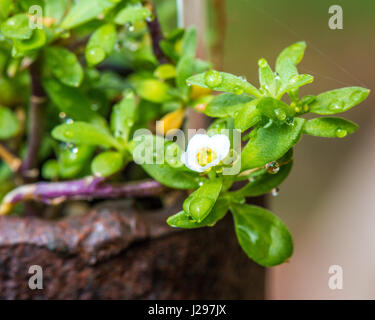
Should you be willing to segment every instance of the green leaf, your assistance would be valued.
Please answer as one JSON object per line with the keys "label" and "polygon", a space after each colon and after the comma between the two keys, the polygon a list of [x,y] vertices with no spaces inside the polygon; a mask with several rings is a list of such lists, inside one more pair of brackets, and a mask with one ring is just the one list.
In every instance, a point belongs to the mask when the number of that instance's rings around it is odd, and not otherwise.
{"label": "green leaf", "polygon": [[204,112],[207,115],[211,117],[220,118],[231,116],[232,117],[240,110],[251,101],[254,99],[247,96],[232,94],[234,93],[225,93],[217,96],[212,100],[208,104]]}
{"label": "green leaf", "polygon": [[70,10],[62,22],[59,28],[66,29],[72,29],[97,17],[101,14],[106,12],[111,9],[115,7],[121,0],[95,0],[97,1],[89,0],[81,0],[76,2]]}
{"label": "green leaf", "polygon": [[134,125],[134,121],[136,114],[136,109],[135,98],[134,93],[130,90],[126,90],[123,94],[123,99],[113,107],[111,118],[111,128],[113,132],[115,137],[119,137],[127,141],[132,127]]}
{"label": "green leaf", "polygon": [[77,87],[81,84],[83,77],[83,70],[75,54],[64,48],[55,46],[56,47],[49,47],[46,51],[46,64],[50,70],[60,81],[66,85],[73,87]]}
{"label": "green leaf", "polygon": [[102,62],[105,58],[107,56],[112,53],[114,47],[117,40],[117,35],[115,26],[112,24],[105,24],[96,30],[91,36],[87,45],[85,53],[86,59],[90,65],[95,65]]}
{"label": "green leaf", "polygon": [[12,0],[0,0],[0,21],[2,21],[8,17],[11,11],[12,7]]}
{"label": "green leaf", "polygon": [[327,115],[339,113],[346,111],[362,102],[368,97],[370,90],[360,87],[348,87],[344,88],[338,89],[323,93],[317,96],[314,102],[310,104],[310,112],[323,115]]}
{"label": "green leaf", "polygon": [[261,118],[261,114],[257,106],[260,100],[259,99],[255,99],[250,102],[244,106],[243,107],[238,113],[235,118],[234,125],[234,127],[242,132],[244,132],[245,131],[259,122]]}
{"label": "green leaf", "polygon": [[174,65],[170,64],[162,64],[156,68],[154,72],[154,76],[162,80],[169,79],[176,77],[176,69]]}
{"label": "green leaf", "polygon": [[281,86],[278,92],[278,98],[280,98],[287,92],[297,89],[302,86],[306,85],[313,82],[314,81],[314,77],[310,75],[306,74],[300,74],[302,75],[297,75],[293,76],[286,82]]}
{"label": "green leaf", "polygon": [[54,25],[60,22],[66,10],[68,0],[58,0],[60,1],[52,0],[44,0],[45,5],[44,6],[44,13],[45,17],[55,19],[54,24],[53,22]]}
{"label": "green leaf", "polygon": [[15,39],[28,39],[32,36],[33,30],[29,25],[29,18],[24,13],[20,13],[13,16],[5,21],[1,24],[1,32],[5,37]]}
{"label": "green leaf", "polygon": [[169,93],[170,87],[165,83],[155,79],[144,79],[140,80],[136,80],[133,84],[138,95],[144,99],[152,102],[159,103],[166,102],[172,98]]}
{"label": "green leaf", "polygon": [[74,123],[63,124],[58,126],[54,128],[52,132],[52,136],[56,139],[64,142],[78,144],[85,144],[95,146],[101,146],[107,148],[113,147],[118,149],[122,149],[122,146],[104,129],[85,122],[72,122]]}
{"label": "green leaf", "polygon": [[122,154],[118,152],[108,151],[109,152],[105,152],[101,153],[95,157],[91,165],[92,171],[94,175],[102,177],[106,177],[110,176],[119,171],[122,169],[124,163]]}
{"label": "green leaf", "polygon": [[295,43],[288,47],[283,50],[279,55],[276,62],[276,71],[281,77],[287,73],[288,75],[290,72],[290,63],[294,66],[295,66],[300,63],[300,62],[303,58],[306,47],[306,43],[303,41],[304,42],[299,42]]}
{"label": "green leaf", "polygon": [[210,136],[212,136],[216,134],[219,134],[223,132],[223,130],[228,130],[229,128],[229,121],[231,121],[231,118],[221,118],[214,120],[210,125],[207,130],[207,134]]}
{"label": "green leaf", "polygon": [[130,4],[126,6],[126,7],[119,11],[119,12],[116,16],[114,21],[118,24],[123,25],[127,23],[134,23],[138,21],[142,21],[147,19],[151,17],[151,11],[147,8],[139,4]]}
{"label": "green leaf", "polygon": [[269,126],[264,127],[254,130],[250,136],[250,140],[242,151],[241,158],[241,165],[242,171],[263,166],[269,162],[274,161],[280,158],[292,147],[297,143],[300,138],[305,120],[301,118],[294,118],[293,123],[289,124],[278,125],[274,123]]}
{"label": "green leaf", "polygon": [[8,139],[12,137],[18,133],[20,128],[20,125],[18,120],[14,113],[9,109],[5,107],[0,106],[0,140],[3,140]]}
{"label": "green leaf", "polygon": [[309,120],[305,123],[304,128],[304,133],[309,135],[322,137],[335,138],[343,138],[349,134],[353,133],[358,129],[358,125],[352,122],[342,118],[330,117],[323,117],[321,118],[317,118]]}
{"label": "green leaf", "polygon": [[46,161],[43,165],[41,173],[43,178],[49,180],[56,180],[59,176],[59,166],[58,161],[54,159],[49,159],[51,160]]}
{"label": "green leaf", "polygon": [[23,53],[41,48],[42,47],[46,44],[47,40],[47,38],[45,32],[41,29],[35,29],[31,38],[23,40],[19,40],[15,39],[14,42],[14,46],[17,51],[18,52]]}
{"label": "green leaf", "polygon": [[176,79],[177,85],[179,88],[187,91],[188,86],[186,82],[187,79],[194,74],[202,72],[210,68],[211,66],[210,64],[204,61],[197,59],[190,55],[183,55],[182,57],[177,64],[176,69]]}
{"label": "green leaf", "polygon": [[217,199],[218,198],[222,188],[222,180],[217,178],[218,179],[209,180],[207,181],[188,197],[185,201],[183,205],[184,211],[200,224],[203,220],[207,217],[214,206]]}
{"label": "green leaf", "polygon": [[263,115],[278,122],[284,122],[289,118],[294,116],[295,114],[295,109],[280,100],[275,99],[270,97],[265,97],[261,99],[260,99],[258,103],[257,104],[257,108],[260,112]]}
{"label": "green leaf", "polygon": [[43,85],[49,97],[60,110],[62,112],[74,120],[91,122],[102,126],[106,126],[106,122],[101,116],[91,109],[91,103],[87,96],[82,93],[79,89],[71,87],[66,86],[62,84],[58,81],[54,79],[47,79],[43,81]]}
{"label": "green leaf", "polygon": [[190,84],[219,91],[229,92],[240,95],[240,94],[244,93],[251,96],[260,97],[261,95],[257,89],[243,78],[235,76],[231,74],[217,71],[211,69],[210,71],[192,76],[186,81]]}
{"label": "green leaf", "polygon": [[233,192],[233,196],[246,197],[253,197],[268,193],[273,189],[277,187],[286,179],[290,172],[292,167],[292,160],[288,164],[281,166],[279,172],[275,174],[268,173],[267,171],[260,175],[255,176],[246,186],[237,191]]}
{"label": "green leaf", "polygon": [[183,36],[182,41],[181,48],[182,46],[182,52],[184,56],[187,56],[194,57],[196,52],[197,46],[197,32],[195,27],[190,27],[190,28],[186,30]]}
{"label": "green leaf", "polygon": [[277,89],[278,85],[274,74],[268,63],[265,59],[260,59],[258,63],[259,67],[259,79],[261,87],[262,88],[266,90],[267,92],[273,96],[275,96],[277,92]]}
{"label": "green leaf", "polygon": [[179,61],[177,64],[176,69],[176,82],[178,87],[181,88],[186,88],[187,86],[186,80],[194,73],[194,58],[188,55],[184,55]]}
{"label": "green leaf", "polygon": [[94,147],[83,144],[83,145],[74,146],[62,145],[59,146],[58,155],[59,172],[59,176],[64,179],[71,179],[77,177],[87,168],[95,149]]}
{"label": "green leaf", "polygon": [[182,211],[168,218],[167,222],[170,226],[180,228],[190,229],[206,227],[212,227],[220,220],[225,216],[228,211],[229,205],[227,200],[219,198],[216,202],[214,206],[206,218],[201,221],[200,223],[194,220],[186,212]]}
{"label": "green leaf", "polygon": [[287,228],[279,218],[269,211],[259,207],[251,205],[246,205],[234,204],[230,207],[234,217],[235,229],[238,240],[242,248],[249,257],[262,266],[269,267],[283,263],[293,254],[293,241],[290,233]]}
{"label": "green leaf", "polygon": [[203,180],[200,176],[193,172],[188,171],[184,171],[173,168],[165,164],[143,164],[142,167],[150,176],[164,185],[171,188],[180,189],[195,189],[199,187],[199,183]]}

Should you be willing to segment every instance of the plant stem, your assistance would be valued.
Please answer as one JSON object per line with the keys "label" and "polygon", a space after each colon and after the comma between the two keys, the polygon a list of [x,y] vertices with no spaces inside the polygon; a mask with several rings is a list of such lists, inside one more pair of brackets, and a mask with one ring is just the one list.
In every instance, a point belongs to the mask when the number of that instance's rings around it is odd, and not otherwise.
{"label": "plant stem", "polygon": [[38,157],[43,131],[43,118],[45,115],[43,105],[46,99],[46,95],[41,82],[41,77],[40,62],[38,58],[30,67],[31,85],[31,100],[28,118],[28,127],[27,150],[26,156],[20,168],[20,172],[25,182],[33,181],[38,175],[38,171],[37,167],[38,163]]}
{"label": "plant stem", "polygon": [[151,180],[138,181],[127,183],[106,183],[104,178],[91,176],[86,178],[71,181],[57,182],[42,182],[21,186],[15,189],[5,196],[0,207],[0,214],[6,214],[11,211],[15,204],[29,200],[39,201],[51,205],[56,205],[68,200],[81,200],[104,199],[127,197],[142,197],[158,195],[167,189],[157,181]]}
{"label": "plant stem", "polygon": [[147,24],[150,35],[151,36],[153,52],[157,59],[160,65],[168,62],[168,59],[163,52],[160,46],[160,43],[164,38],[158,18],[155,6],[150,3],[151,2],[146,2],[146,3],[151,9],[153,13],[153,20],[151,21],[147,21]]}

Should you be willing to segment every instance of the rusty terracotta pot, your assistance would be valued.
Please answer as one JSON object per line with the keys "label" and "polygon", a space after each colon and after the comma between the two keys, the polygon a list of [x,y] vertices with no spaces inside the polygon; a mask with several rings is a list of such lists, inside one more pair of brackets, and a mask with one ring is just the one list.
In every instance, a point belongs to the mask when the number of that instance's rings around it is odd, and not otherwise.
{"label": "rusty terracotta pot", "polygon": [[[0,299],[263,299],[265,270],[247,258],[239,246],[234,233],[232,217],[228,215],[214,227],[194,230],[179,230],[170,228],[165,222],[167,216],[178,211],[181,207],[181,203],[176,203],[167,209],[148,211],[133,208],[121,201],[112,201],[102,203],[83,216],[65,218],[58,221],[48,221],[31,217],[0,217]],[[43,270],[43,289],[29,290],[28,282],[31,275],[27,273],[31,265],[40,265]]]}

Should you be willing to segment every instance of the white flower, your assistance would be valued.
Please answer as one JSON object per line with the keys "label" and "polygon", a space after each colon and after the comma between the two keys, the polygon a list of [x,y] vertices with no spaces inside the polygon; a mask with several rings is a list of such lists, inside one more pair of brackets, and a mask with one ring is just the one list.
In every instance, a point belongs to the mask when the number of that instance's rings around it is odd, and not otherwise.
{"label": "white flower", "polygon": [[228,155],[230,148],[230,143],[229,139],[226,135],[222,134],[218,134],[211,137],[205,134],[195,134],[190,140],[188,144],[187,150],[181,156],[181,161],[191,170],[199,172],[203,172],[207,170],[211,167],[218,165],[220,161],[224,159]]}

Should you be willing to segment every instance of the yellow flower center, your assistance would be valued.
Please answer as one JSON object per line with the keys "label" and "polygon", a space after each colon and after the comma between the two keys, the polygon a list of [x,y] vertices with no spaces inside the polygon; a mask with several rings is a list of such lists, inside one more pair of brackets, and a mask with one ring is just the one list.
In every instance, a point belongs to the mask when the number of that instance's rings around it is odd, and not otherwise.
{"label": "yellow flower center", "polygon": [[205,148],[201,148],[199,152],[197,154],[197,161],[200,166],[203,167],[210,163],[216,159],[217,159],[217,153],[210,148],[203,147]]}

